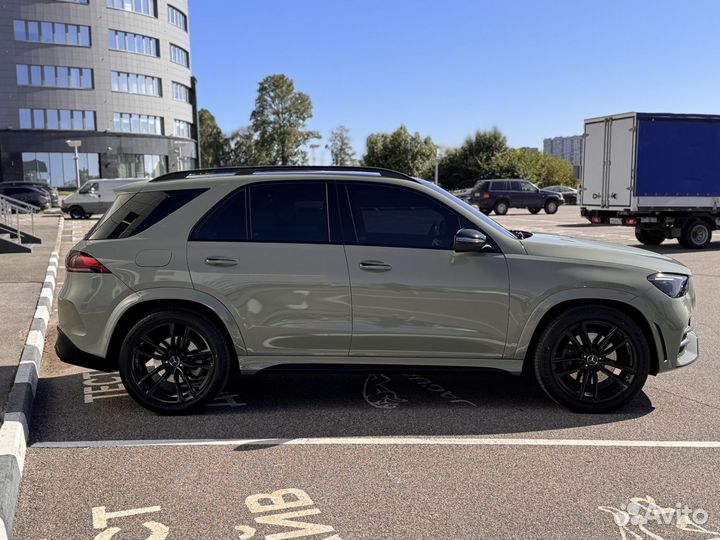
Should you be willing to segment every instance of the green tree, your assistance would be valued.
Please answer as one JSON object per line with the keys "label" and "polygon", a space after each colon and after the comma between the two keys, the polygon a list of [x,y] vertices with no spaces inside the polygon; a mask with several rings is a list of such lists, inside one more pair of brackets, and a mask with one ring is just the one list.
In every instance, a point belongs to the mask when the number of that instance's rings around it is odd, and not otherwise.
{"label": "green tree", "polygon": [[368,135],[366,146],[366,153],[361,161],[367,166],[382,167],[396,170],[416,177],[433,178],[437,147],[430,137],[423,137],[417,132],[411,135],[406,127],[403,125],[391,134],[380,133]]}
{"label": "green tree", "polygon": [[349,129],[342,125],[331,132],[326,147],[331,153],[332,165],[337,166],[350,166],[356,164],[355,152],[352,146],[349,134]]}
{"label": "green tree", "polygon": [[226,141],[224,136],[216,121],[215,117],[206,109],[199,110],[199,142],[201,158],[200,166],[204,168],[218,167],[223,163],[224,159]]}
{"label": "green tree", "polygon": [[503,156],[509,151],[506,138],[496,127],[489,131],[478,131],[472,136],[468,137],[460,148],[449,150],[439,163],[439,178],[444,188],[452,189],[470,187],[479,179],[498,177],[498,169],[511,166],[503,161]]}
{"label": "green tree", "polygon": [[319,133],[305,129],[307,120],[312,117],[312,104],[310,98],[304,93],[296,92],[293,81],[285,75],[271,75],[262,80],[259,84],[255,107],[251,115],[251,126],[254,137],[255,157],[258,165],[292,165],[305,163],[308,157],[302,147],[312,139],[319,138]]}
{"label": "green tree", "polygon": [[541,187],[558,184],[572,186],[576,184],[573,175],[572,165],[565,160],[546,154],[517,149],[511,149],[497,156],[493,161],[494,177],[501,178],[522,178],[530,181]]}
{"label": "green tree", "polygon": [[250,127],[245,127],[237,130],[230,134],[226,140],[225,152],[223,160],[223,165],[228,166],[250,166],[262,164],[257,154],[255,135]]}

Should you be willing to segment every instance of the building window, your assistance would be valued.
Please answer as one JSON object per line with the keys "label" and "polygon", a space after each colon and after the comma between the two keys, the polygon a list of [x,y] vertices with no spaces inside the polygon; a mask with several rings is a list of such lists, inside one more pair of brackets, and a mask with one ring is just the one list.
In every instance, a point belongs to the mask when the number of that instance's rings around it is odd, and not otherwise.
{"label": "building window", "polygon": [[189,53],[184,49],[173,44],[170,44],[170,60],[175,63],[189,68]]}
{"label": "building window", "polygon": [[113,118],[113,131],[122,132],[163,135],[163,118],[157,116],[126,113],[114,113]]}
{"label": "building window", "polygon": [[96,127],[94,111],[69,110],[47,109],[19,109],[19,120],[21,129],[51,129],[85,131],[94,131]]}
{"label": "building window", "polygon": [[190,102],[190,88],[182,84],[172,81],[173,98],[174,100],[183,102],[188,103]]}
{"label": "building window", "polygon": [[187,17],[183,12],[172,6],[168,4],[168,22],[173,25],[187,32]]}
{"label": "building window", "polygon": [[186,170],[191,170],[196,168],[196,162],[195,158],[182,156],[176,156],[177,170],[181,171]]}
{"label": "building window", "polygon": [[93,70],[89,68],[82,68],[63,66],[43,66],[19,64],[16,67],[17,84],[20,86],[34,86],[56,88],[91,89],[94,87],[93,80]]}
{"label": "building window", "polygon": [[107,7],[109,8],[127,11],[153,17],[157,17],[156,0],[107,0]]}
{"label": "building window", "polygon": [[138,34],[109,29],[109,47],[111,50],[124,51],[136,54],[158,57],[159,53],[158,40],[154,38]]}
{"label": "building window", "polygon": [[174,133],[176,137],[187,138],[191,138],[191,124],[187,122],[181,120],[175,119],[174,122],[174,129],[175,127]]}
{"label": "building window", "polygon": [[90,28],[86,26],[62,23],[43,22],[20,20],[14,20],[13,24],[15,40],[20,41],[83,47],[90,47]]}
{"label": "building window", "polygon": [[167,156],[157,155],[129,154],[118,154],[118,177],[123,178],[154,178],[167,172]]}
{"label": "building window", "polygon": [[[25,181],[41,181],[57,187],[76,186],[76,171],[73,153],[22,152],[23,176]],[[92,179],[100,178],[99,153],[80,153],[78,163],[80,171],[81,184]]]}
{"label": "building window", "polygon": [[159,97],[162,97],[161,79],[147,75],[112,71],[111,74],[111,86],[113,91],[119,92]]}

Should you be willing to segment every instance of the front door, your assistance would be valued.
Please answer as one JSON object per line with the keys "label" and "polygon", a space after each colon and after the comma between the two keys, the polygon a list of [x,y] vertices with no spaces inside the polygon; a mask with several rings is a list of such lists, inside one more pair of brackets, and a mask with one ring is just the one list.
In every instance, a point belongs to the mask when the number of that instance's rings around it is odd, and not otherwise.
{"label": "front door", "polygon": [[230,309],[238,322],[249,355],[267,355],[300,356],[317,355],[348,356],[351,332],[350,287],[346,260],[342,242],[330,232],[327,187],[325,182],[274,182],[256,183],[240,189],[223,199],[195,228],[188,243],[188,260],[194,287],[218,298]]}
{"label": "front door", "polygon": [[529,182],[522,181],[518,181],[522,206],[530,208],[541,208],[543,204],[542,196],[538,188],[537,188]]}
{"label": "front door", "polygon": [[346,184],[339,197],[347,196],[350,208],[342,214],[352,220],[352,227],[345,227],[347,256],[352,292],[353,333],[351,355],[423,358],[441,357],[456,358],[502,358],[506,337],[508,313],[508,273],[505,258],[501,253],[455,253],[452,248],[454,236],[461,227],[476,227],[434,197],[410,188],[365,182]]}

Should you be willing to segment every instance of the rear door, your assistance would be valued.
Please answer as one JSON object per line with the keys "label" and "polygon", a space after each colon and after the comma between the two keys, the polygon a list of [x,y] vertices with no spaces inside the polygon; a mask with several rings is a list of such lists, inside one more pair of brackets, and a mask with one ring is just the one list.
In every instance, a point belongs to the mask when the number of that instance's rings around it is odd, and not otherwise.
{"label": "rear door", "polygon": [[232,311],[239,324],[249,355],[309,356],[314,355],[347,356],[350,347],[351,327],[350,288],[347,264],[339,231],[330,226],[332,212],[335,217],[336,207],[330,208],[329,200],[334,200],[333,187],[321,181],[275,182],[252,184],[237,190],[219,202],[195,227],[188,243],[188,261],[194,287],[218,298]]}
{"label": "rear door", "polygon": [[603,120],[585,124],[584,142],[583,165],[582,175],[583,181],[582,196],[581,194],[582,205],[588,207],[600,207],[603,203],[603,189],[605,173],[605,128],[606,122]]}
{"label": "rear door", "polygon": [[609,207],[630,207],[634,159],[634,140],[635,116],[631,117],[619,118],[611,120],[610,128],[609,171],[607,177],[607,188],[605,194],[605,204]]}

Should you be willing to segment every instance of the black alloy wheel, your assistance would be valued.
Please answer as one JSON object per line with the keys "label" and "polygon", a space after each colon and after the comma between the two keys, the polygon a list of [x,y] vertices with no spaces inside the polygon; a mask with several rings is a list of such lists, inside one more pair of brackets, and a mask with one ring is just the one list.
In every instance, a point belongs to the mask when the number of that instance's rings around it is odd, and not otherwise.
{"label": "black alloy wheel", "polygon": [[130,395],[143,406],[156,412],[167,413],[180,413],[198,409],[216,396],[228,378],[231,355],[224,338],[217,328],[208,321],[192,313],[183,311],[163,311],[153,313],[140,320],[129,333],[123,344],[120,357],[120,371],[123,382]]}
{"label": "black alloy wheel", "polygon": [[576,308],[552,321],[540,338],[536,355],[536,375],[542,387],[552,398],[574,410],[586,412],[604,412],[616,409],[631,400],[643,387],[649,371],[649,348],[643,333],[627,315],[614,309],[599,306],[594,308]]}

